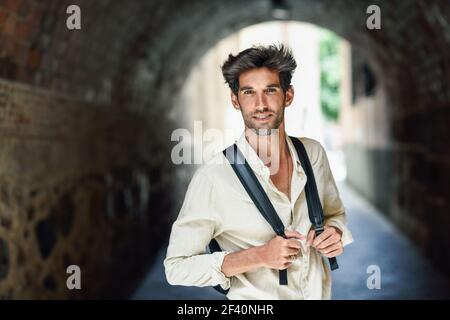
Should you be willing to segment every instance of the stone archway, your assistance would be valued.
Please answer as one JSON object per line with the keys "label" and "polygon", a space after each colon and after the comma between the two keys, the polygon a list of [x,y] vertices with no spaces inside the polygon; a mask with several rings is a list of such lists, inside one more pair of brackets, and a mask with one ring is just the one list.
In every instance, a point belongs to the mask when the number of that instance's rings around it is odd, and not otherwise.
{"label": "stone archway", "polygon": [[[182,118],[170,116],[174,96],[179,91],[191,68],[206,50],[223,37],[245,26],[273,19],[271,1],[134,1],[126,4],[120,1],[107,0],[97,2],[79,0],[35,2],[7,1],[0,5],[0,35],[3,45],[0,57],[0,123],[1,136],[0,163],[0,243],[8,248],[0,258],[0,294],[4,297],[78,297],[123,296],[145,270],[153,255],[166,239],[170,223],[181,201],[173,192],[176,168],[170,164],[170,145],[167,139]],[[443,270],[450,270],[448,226],[450,163],[447,122],[449,118],[449,29],[450,13],[445,1],[416,1],[396,3],[384,1],[303,1],[289,1],[291,19],[316,24],[332,30],[352,43],[371,67],[380,86],[386,93],[385,105],[390,109],[391,144],[389,149],[392,184],[392,191],[387,204],[393,220],[416,241]],[[86,283],[96,282],[81,292],[68,292],[64,286],[66,277],[64,265],[81,264],[86,273]],[[65,8],[70,4],[79,4],[82,14],[82,30],[67,31]],[[382,30],[369,31],[365,27],[367,5],[378,4],[382,11]],[[144,244],[151,243],[151,251]]]}

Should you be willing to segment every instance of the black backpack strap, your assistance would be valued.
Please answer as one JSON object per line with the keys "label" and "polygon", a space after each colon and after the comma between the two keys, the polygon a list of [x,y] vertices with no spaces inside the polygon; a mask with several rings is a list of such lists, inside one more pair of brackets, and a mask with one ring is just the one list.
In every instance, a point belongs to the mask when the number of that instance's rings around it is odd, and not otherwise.
{"label": "black backpack strap", "polygon": [[[322,207],[320,201],[313,171],[310,161],[305,148],[302,142],[298,139],[294,137],[290,137],[294,145],[299,157],[302,166],[306,174],[307,178],[307,182],[305,188],[309,218],[314,228],[316,237],[320,235],[324,230],[323,221],[324,223],[324,216]],[[328,258],[331,271],[339,268],[336,257],[331,257],[333,258]]]}
{"label": "black backpack strap", "polygon": [[[284,227],[283,223],[276,212],[271,202],[248,163],[236,144],[234,144],[224,150],[223,153],[231,165],[235,173],[250,197],[262,215],[270,225],[277,235],[286,238],[284,231]],[[287,285],[288,282],[287,277],[287,270],[285,269],[279,271],[279,281],[280,285]]]}
{"label": "black backpack strap", "polygon": [[260,212],[271,226],[277,235],[285,237],[284,229],[285,229],[283,224],[266,193],[253,171],[238,147],[235,144],[222,151],[227,158],[237,176],[252,200]]}

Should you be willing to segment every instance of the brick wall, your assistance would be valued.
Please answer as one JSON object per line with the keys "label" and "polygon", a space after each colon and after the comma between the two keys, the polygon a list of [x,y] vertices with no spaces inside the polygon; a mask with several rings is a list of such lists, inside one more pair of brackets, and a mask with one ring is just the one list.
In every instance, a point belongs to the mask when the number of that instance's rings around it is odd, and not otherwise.
{"label": "brick wall", "polygon": [[[122,296],[131,290],[135,284],[129,274],[139,275],[148,269],[152,257],[165,239],[170,215],[161,213],[170,211],[170,195],[161,193],[165,189],[170,189],[170,177],[163,175],[170,169],[156,159],[145,159],[148,155],[138,150],[138,143],[153,134],[141,119],[125,112],[119,114],[105,113],[103,109],[96,106],[69,100],[61,96],[54,96],[51,92],[0,80],[0,200],[0,242],[8,248],[2,252],[0,279],[0,292],[2,297],[25,298],[85,297]],[[72,264],[80,265],[82,272],[82,291],[69,291],[66,287],[66,268]]]}

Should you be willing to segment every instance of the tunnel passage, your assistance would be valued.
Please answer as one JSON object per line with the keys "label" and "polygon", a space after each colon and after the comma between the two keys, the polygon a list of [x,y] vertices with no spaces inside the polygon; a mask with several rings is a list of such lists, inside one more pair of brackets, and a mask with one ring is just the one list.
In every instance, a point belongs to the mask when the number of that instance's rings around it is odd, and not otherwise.
{"label": "tunnel passage", "polygon": [[[181,1],[133,1],[126,4],[122,1],[4,1],[0,2],[0,225],[0,246],[4,248],[0,256],[0,297],[62,297],[77,298],[126,296],[151,262],[155,253],[167,238],[170,224],[180,206],[189,169],[172,166],[170,159],[170,133],[174,128],[185,127],[184,116],[190,111],[174,108],[174,101],[191,69],[203,54],[223,37],[245,26],[274,19],[272,1],[221,1],[215,0]],[[450,8],[445,1],[322,1],[288,1],[289,19],[312,23],[329,29],[350,41],[364,68],[355,69],[355,81],[367,81],[367,72],[373,74],[377,89],[383,93],[383,104],[388,110],[389,144],[380,147],[355,143],[347,146],[349,167],[354,163],[361,173],[349,173],[349,182],[368,198],[388,212],[390,218],[404,231],[445,271],[450,270],[449,203],[450,160],[447,122],[450,117],[449,106]],[[83,291],[72,291],[65,289],[66,267],[71,264],[79,264],[83,272]],[[78,4],[82,13],[82,29],[69,31],[66,27],[66,7],[71,4]],[[366,8],[372,4],[379,5],[382,13],[382,30],[366,29]],[[354,92],[364,96],[368,90]]]}

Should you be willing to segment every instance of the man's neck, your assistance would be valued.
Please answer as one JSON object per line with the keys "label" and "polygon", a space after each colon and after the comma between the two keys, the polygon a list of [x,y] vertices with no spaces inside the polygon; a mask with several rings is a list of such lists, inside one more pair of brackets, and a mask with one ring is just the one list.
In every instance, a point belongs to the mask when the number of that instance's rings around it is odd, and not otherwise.
{"label": "man's neck", "polygon": [[281,161],[285,161],[289,154],[288,146],[286,140],[286,133],[284,129],[284,125],[280,125],[279,130],[271,130],[271,134],[267,135],[259,135],[252,129],[246,128],[245,133],[246,139],[250,145],[255,151],[264,164],[272,170],[276,171]]}

